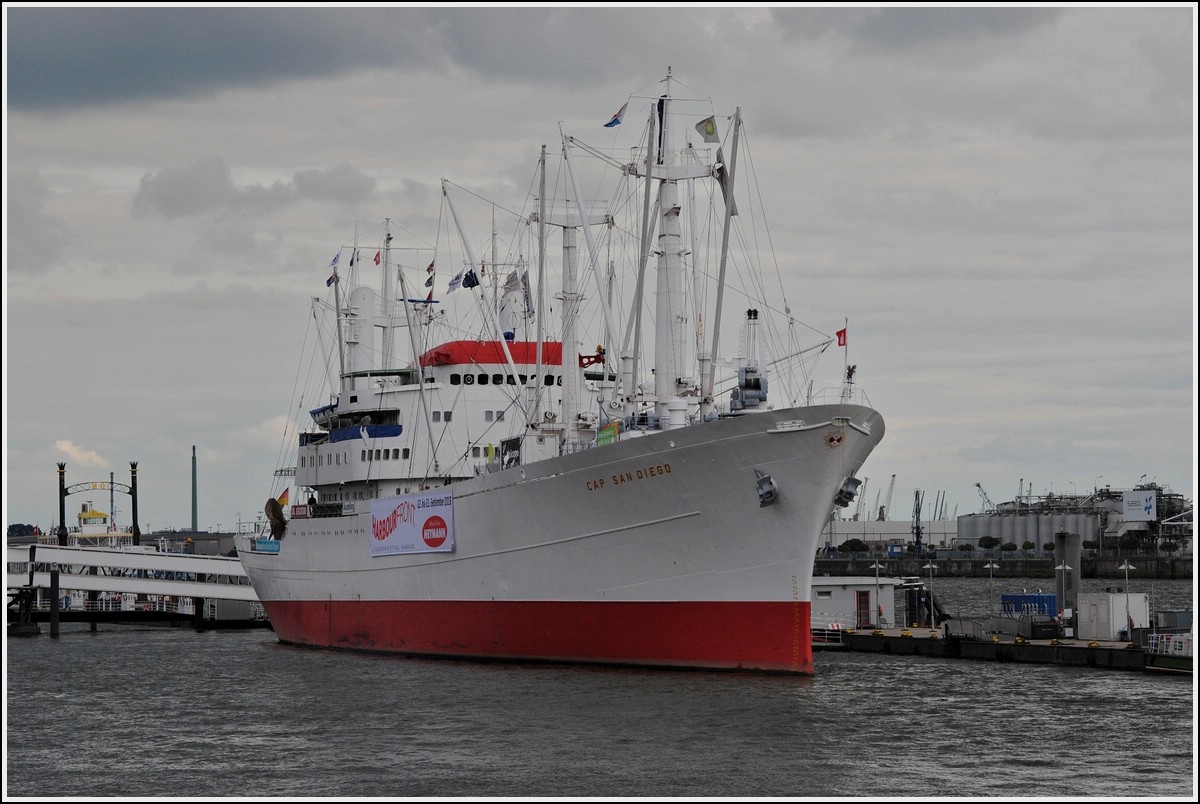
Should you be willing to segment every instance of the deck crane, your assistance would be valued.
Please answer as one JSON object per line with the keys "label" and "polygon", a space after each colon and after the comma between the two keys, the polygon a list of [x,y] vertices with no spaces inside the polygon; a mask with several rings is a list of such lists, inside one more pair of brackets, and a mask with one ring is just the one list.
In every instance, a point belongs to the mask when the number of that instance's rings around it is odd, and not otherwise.
{"label": "deck crane", "polygon": [[878,521],[886,521],[888,512],[889,512],[895,480],[895,474],[892,474],[885,501],[882,507],[879,508],[879,512]]}
{"label": "deck crane", "polygon": [[976,482],[975,485],[978,490],[983,502],[984,507],[981,513],[985,513],[989,511],[995,510],[995,507],[988,495],[979,482]]}
{"label": "deck crane", "polygon": [[866,498],[865,494],[869,481],[869,477],[864,477],[862,485],[859,490],[858,495],[858,501],[855,513],[853,516],[853,521],[859,521],[863,519]]}

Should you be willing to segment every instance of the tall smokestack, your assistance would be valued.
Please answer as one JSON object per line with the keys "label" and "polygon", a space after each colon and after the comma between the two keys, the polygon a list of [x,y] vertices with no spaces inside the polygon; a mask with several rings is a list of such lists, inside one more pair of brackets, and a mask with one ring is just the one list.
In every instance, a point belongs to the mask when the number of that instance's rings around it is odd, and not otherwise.
{"label": "tall smokestack", "polygon": [[131,477],[130,486],[130,490],[132,513],[132,528],[133,544],[139,547],[141,533],[138,521],[138,496],[137,473],[137,462],[130,461],[130,473]]}
{"label": "tall smokestack", "polygon": [[196,448],[194,444],[192,450],[192,505],[191,528],[192,532],[198,532],[197,488],[197,475]]}

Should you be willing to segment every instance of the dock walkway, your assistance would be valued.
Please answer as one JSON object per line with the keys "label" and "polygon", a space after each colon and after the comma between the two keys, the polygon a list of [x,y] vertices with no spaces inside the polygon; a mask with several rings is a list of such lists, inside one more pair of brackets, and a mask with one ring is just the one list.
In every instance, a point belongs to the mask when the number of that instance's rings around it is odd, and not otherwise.
{"label": "dock walkway", "polygon": [[935,630],[927,628],[887,628],[864,630],[846,630],[842,632],[841,647],[848,651],[937,658],[1086,667],[1117,670],[1140,671],[1151,669],[1147,651],[1134,643],[1065,638],[1027,639],[1020,636],[997,634],[982,638],[956,633],[947,628]]}
{"label": "dock walkway", "polygon": [[203,627],[234,627],[238,625],[266,625],[266,615],[238,558],[159,551],[148,547],[65,546],[40,544],[6,546],[6,584],[9,598],[8,619],[19,634],[26,624],[41,622],[137,623],[191,621]]}

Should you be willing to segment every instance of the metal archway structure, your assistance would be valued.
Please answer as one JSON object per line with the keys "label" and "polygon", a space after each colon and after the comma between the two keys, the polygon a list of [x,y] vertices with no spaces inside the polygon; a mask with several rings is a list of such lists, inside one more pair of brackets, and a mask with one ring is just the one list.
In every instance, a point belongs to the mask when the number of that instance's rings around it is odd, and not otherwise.
{"label": "metal archway structure", "polygon": [[130,461],[130,485],[107,481],[95,481],[75,484],[67,488],[65,478],[66,462],[57,462],[59,486],[59,525],[57,533],[59,546],[68,546],[68,532],[65,524],[66,504],[66,497],[72,494],[95,490],[119,491],[131,496],[133,545],[140,545],[140,528],[138,522],[137,481],[137,462]]}

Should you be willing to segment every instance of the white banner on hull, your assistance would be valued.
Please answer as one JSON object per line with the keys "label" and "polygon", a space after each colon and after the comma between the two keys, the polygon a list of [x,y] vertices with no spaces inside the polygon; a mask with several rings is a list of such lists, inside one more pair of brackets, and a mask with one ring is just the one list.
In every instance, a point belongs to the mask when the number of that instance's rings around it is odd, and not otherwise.
{"label": "white banner on hull", "polygon": [[371,505],[371,555],[376,556],[430,552],[454,552],[453,495],[449,488],[436,491],[387,498],[373,501]]}

